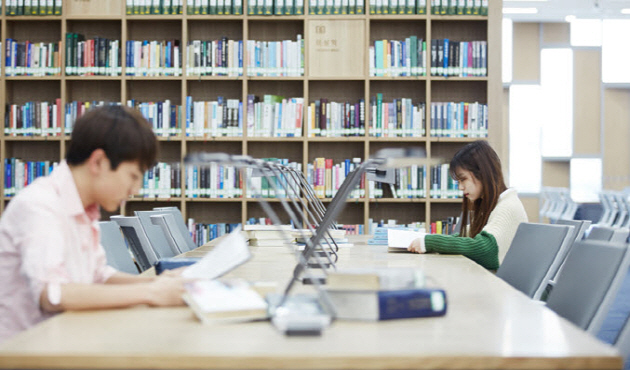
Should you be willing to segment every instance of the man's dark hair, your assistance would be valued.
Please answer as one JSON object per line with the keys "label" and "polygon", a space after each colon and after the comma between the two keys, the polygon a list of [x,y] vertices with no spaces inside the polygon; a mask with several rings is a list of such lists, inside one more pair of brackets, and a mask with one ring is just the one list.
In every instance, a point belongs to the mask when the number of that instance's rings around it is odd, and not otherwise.
{"label": "man's dark hair", "polygon": [[138,161],[143,172],[153,166],[156,162],[158,146],[156,138],[149,123],[138,111],[124,106],[110,105],[92,109],[76,120],[72,133],[69,147],[67,151],[66,160],[69,165],[78,165],[84,163],[95,149],[103,149],[111,164],[111,169],[115,170],[122,161]]}

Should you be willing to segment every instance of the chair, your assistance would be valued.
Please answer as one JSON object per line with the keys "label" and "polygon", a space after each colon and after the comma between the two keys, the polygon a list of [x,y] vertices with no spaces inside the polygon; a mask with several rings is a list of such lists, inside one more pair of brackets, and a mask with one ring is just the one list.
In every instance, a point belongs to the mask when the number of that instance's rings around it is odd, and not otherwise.
{"label": "chair", "polygon": [[172,214],[163,213],[163,214],[150,215],[151,222],[152,224],[160,227],[164,234],[165,238],[169,245],[172,250],[177,250],[177,255],[188,251],[186,241],[179,231],[176,227]]}
{"label": "chair", "polygon": [[619,228],[605,227],[602,226],[598,227],[593,227],[585,239],[589,240],[608,241],[615,243],[625,243],[627,240],[630,233],[630,230],[623,228]]}
{"label": "chair", "polygon": [[100,242],[103,246],[105,251],[108,265],[113,267],[120,271],[132,274],[138,274],[139,272],[137,267],[133,261],[131,254],[130,254],[119,226],[116,222],[112,221],[99,221],[100,233]]}
{"label": "chair", "polygon": [[142,272],[143,271],[149,269],[158,261],[159,257],[153,249],[142,226],[138,217],[132,216],[128,217],[122,216],[113,216],[109,218],[118,224]]}
{"label": "chair", "polygon": [[630,277],[630,270],[626,276],[608,315],[605,320],[597,336],[601,340],[615,346],[624,360],[625,365],[624,369],[630,369]]}
{"label": "chair", "polygon": [[573,226],[529,223],[521,223],[496,275],[531,298],[537,300],[541,299],[544,291],[559,267],[565,250],[573,243],[574,234],[572,232]]}
{"label": "chair", "polygon": [[565,219],[561,219],[555,224],[564,225],[568,225],[576,227],[574,231],[575,235],[574,241],[578,241],[584,238],[585,231],[588,230],[592,222],[589,220],[575,220]]}
{"label": "chair", "polygon": [[197,246],[192,238],[189,230],[187,226],[180,210],[176,207],[157,207],[153,209],[162,213],[172,214],[175,224],[176,228],[183,237],[188,250],[192,250],[198,247]]}
{"label": "chair", "polygon": [[153,224],[150,217],[153,215],[163,214],[159,211],[135,211],[135,214],[138,218],[152,247],[159,259],[174,257],[180,253],[179,248],[173,247],[169,244],[161,227]]}
{"label": "chair", "polygon": [[627,273],[630,262],[630,253],[628,253],[628,245],[624,244],[589,240],[576,243],[566,261],[562,272],[558,277],[556,283],[547,300],[547,306],[563,317],[572,322],[576,325],[594,335],[599,331],[611,305]]}

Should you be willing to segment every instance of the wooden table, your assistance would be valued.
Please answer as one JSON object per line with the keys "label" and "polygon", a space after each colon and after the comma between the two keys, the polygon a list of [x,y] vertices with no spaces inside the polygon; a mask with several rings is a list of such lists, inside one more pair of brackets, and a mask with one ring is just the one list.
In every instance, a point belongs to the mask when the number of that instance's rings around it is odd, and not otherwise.
{"label": "wooden table", "polygon": [[[430,284],[445,288],[448,300],[448,314],[444,317],[371,322],[336,321],[319,337],[285,337],[268,322],[204,325],[197,321],[188,308],[155,308],[139,307],[117,310],[63,313],[13,338],[0,347],[0,368],[57,368],[212,369],[513,369],[621,369],[622,361],[615,349],[586,334],[539,303],[532,301],[480,266],[461,256],[401,254],[386,253],[384,246],[366,246],[362,237],[353,247],[341,250],[339,267],[376,266],[417,266],[423,268]],[[252,248],[255,257],[230,275],[249,279],[275,281],[282,287],[288,282],[295,259],[286,248]]]}

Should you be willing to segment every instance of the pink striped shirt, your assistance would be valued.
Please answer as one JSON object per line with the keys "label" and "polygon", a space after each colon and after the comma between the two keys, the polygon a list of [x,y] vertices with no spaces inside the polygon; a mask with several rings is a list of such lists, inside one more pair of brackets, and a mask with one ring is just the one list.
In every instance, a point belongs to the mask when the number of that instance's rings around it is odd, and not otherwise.
{"label": "pink striped shirt", "polygon": [[0,342],[34,325],[52,315],[40,309],[39,300],[42,291],[47,284],[82,283],[104,283],[117,271],[106,264],[105,252],[99,241],[100,233],[98,225],[100,211],[97,204],[84,209],[75,183],[68,165],[64,161],[47,177],[38,179],[32,184],[21,191],[9,204],[0,221]]}

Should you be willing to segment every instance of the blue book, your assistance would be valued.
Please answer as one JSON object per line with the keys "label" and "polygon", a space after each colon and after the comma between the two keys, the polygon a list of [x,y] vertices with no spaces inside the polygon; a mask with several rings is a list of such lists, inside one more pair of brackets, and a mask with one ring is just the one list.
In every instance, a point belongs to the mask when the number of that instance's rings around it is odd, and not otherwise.
{"label": "blue book", "polygon": [[444,316],[447,311],[447,302],[445,290],[434,288],[415,288],[413,289],[369,291],[349,290],[328,290],[328,294],[336,312],[337,319],[378,321],[383,320]]}
{"label": "blue book", "polygon": [[449,67],[449,39],[444,39],[443,54],[443,76],[449,76],[448,65]]}
{"label": "blue book", "polygon": [[157,275],[159,275],[166,270],[174,269],[191,265],[195,263],[201,259],[199,258],[166,258],[158,261],[155,266],[155,271]]}

